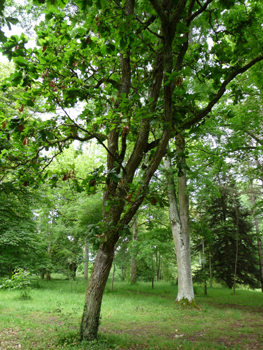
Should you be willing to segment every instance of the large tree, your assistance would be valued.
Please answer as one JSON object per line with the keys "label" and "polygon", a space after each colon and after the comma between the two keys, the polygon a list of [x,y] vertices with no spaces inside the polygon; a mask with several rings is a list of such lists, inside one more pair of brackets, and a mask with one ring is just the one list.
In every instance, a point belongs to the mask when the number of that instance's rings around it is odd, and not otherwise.
{"label": "large tree", "polygon": [[[71,179],[77,191],[95,191],[97,183],[104,183],[103,228],[100,235],[101,242],[87,290],[81,328],[81,339],[91,340],[97,337],[102,297],[114,256],[114,248],[120,234],[132,218],[148,193],[148,186],[166,151],[169,139],[184,130],[198,126],[224,94],[229,83],[263,59],[261,51],[262,33],[262,5],[256,1],[243,2],[219,0],[177,0],[105,1],[79,0],[69,2],[65,8],[65,1],[47,0],[45,19],[36,27],[37,45],[33,49],[26,46],[27,39],[24,35],[11,37],[2,47],[2,52],[15,62],[16,70],[2,88],[7,92],[10,86],[19,85],[25,89],[24,93],[17,97],[17,119],[10,119],[7,115],[2,116],[3,125],[2,138],[11,137],[14,147],[1,155],[6,161],[1,170],[3,175],[10,173],[29,185],[44,176],[55,184],[58,178],[57,174],[44,172],[51,160],[74,140],[84,142],[94,139],[107,150],[107,165],[98,169],[80,181],[73,171],[65,171],[63,178]],[[50,114],[43,119],[25,112],[25,107],[34,105],[39,97],[43,102],[42,110]],[[80,101],[82,110],[71,111]],[[213,47],[208,42],[208,36],[213,42]],[[193,83],[199,80],[199,85]]]}

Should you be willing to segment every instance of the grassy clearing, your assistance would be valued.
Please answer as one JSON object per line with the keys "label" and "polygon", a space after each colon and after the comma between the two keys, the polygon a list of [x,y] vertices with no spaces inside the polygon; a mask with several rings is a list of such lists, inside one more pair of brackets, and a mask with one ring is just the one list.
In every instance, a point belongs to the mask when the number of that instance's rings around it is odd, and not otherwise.
{"label": "grassy clearing", "polygon": [[230,290],[222,288],[210,288],[207,296],[202,295],[202,287],[196,287],[196,300],[201,309],[183,308],[174,303],[177,292],[176,287],[172,286],[167,283],[156,283],[155,288],[151,289],[150,283],[140,283],[133,285],[121,282],[115,282],[113,293],[110,289],[110,283],[106,286],[102,307],[102,316],[98,342],[86,344],[80,343],[78,336],[86,288],[86,284],[80,278],[70,285],[69,281],[63,280],[41,281],[36,279],[32,280],[35,286],[32,292],[32,300],[21,300],[19,291],[12,291],[0,290],[0,350],[19,349],[27,350],[32,349],[86,349],[94,350],[117,349],[121,350],[134,349],[176,349],[195,350],[213,349],[217,350],[230,349],[236,349],[263,350],[263,293],[245,290],[238,290],[236,295],[231,294]]}

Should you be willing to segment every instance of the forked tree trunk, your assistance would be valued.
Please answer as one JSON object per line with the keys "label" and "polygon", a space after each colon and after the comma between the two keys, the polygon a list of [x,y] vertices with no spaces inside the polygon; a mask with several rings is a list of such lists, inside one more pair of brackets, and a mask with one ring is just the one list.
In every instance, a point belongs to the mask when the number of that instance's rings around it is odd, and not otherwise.
{"label": "forked tree trunk", "polygon": [[[119,237],[120,230],[131,221],[146,195],[146,190],[165,153],[171,133],[170,127],[164,127],[155,152],[151,161],[144,171],[143,184],[135,193],[130,192],[134,177],[150,144],[155,147],[152,143],[148,143],[151,127],[150,116],[141,119],[135,144],[129,157],[126,151],[127,145],[126,140],[127,134],[120,133],[123,125],[121,121],[109,132],[108,141],[107,167],[108,173],[114,169],[118,174],[122,174],[121,182],[115,183],[112,179],[107,185],[103,201],[105,230],[101,236],[102,243],[98,251],[88,286],[81,326],[81,339],[87,341],[96,339],[99,325],[102,296],[114,257],[114,247]],[[153,5],[154,9],[161,13],[162,44],[164,48],[156,50],[156,56],[152,73],[152,80],[149,85],[149,97],[151,101],[151,110],[154,112],[160,95],[163,81],[164,110],[163,121],[171,125],[173,113],[172,104],[172,92],[175,86],[169,79],[174,67],[172,45],[176,30],[176,26],[180,19],[186,5],[186,1],[182,1],[176,8],[176,15],[171,18],[162,15],[163,11],[156,1]],[[132,79],[131,58],[133,57],[127,47],[126,53],[120,55],[121,78],[118,87],[118,98],[115,105],[116,110],[120,105],[121,97],[124,94],[129,97]],[[126,6],[125,11],[127,16],[132,16],[134,12],[135,0],[126,0]],[[186,51],[183,50],[176,63],[176,68],[179,72]],[[124,212],[125,200],[128,194],[132,197]],[[106,213],[105,207],[107,202],[113,203],[111,209]],[[116,160],[118,164],[116,169]]]}
{"label": "forked tree trunk", "polygon": [[195,304],[191,269],[190,246],[189,218],[188,199],[186,192],[185,194],[186,186],[186,176],[181,176],[178,180],[180,214],[178,208],[175,187],[170,161],[171,160],[165,157],[164,164],[166,171],[167,189],[169,204],[169,216],[175,247],[177,260],[178,280],[178,293],[176,301],[181,302],[187,301],[190,304]]}

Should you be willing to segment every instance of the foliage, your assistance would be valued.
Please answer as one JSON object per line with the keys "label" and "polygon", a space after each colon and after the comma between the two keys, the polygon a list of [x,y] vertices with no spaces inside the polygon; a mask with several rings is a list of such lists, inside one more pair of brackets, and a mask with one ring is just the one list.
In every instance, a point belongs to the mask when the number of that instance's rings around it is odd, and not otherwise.
{"label": "foliage", "polygon": [[27,277],[30,274],[22,268],[20,268],[15,270],[10,280],[7,278],[2,280],[2,284],[0,285],[0,289],[17,289],[21,291],[21,297],[24,299],[29,299],[30,297],[31,288],[30,286],[31,282],[29,281]]}
{"label": "foliage", "polygon": [[[238,254],[237,267],[237,283],[248,285],[252,288],[257,288],[259,284],[258,260],[256,256],[256,250],[255,238],[251,230],[253,225],[249,219],[249,213],[241,204],[234,183],[225,183],[218,186],[220,196],[212,199],[210,203],[206,205],[207,215],[207,224],[211,234],[204,237],[212,257],[212,265],[213,277],[218,281],[224,282],[229,288],[232,288],[234,281],[235,262],[236,254]],[[202,271],[196,271],[197,276]]]}
{"label": "foliage", "polygon": [[32,205],[37,197],[34,198],[33,194],[28,192],[27,190],[16,187],[11,183],[7,182],[0,184],[1,191],[0,192],[0,275],[11,275],[15,269],[22,267],[33,272],[37,272],[41,267],[47,263],[47,255],[45,254],[44,247],[38,234],[36,227],[35,215],[32,211]]}
{"label": "foliage", "polygon": [[4,10],[5,10],[5,6],[8,1],[4,0],[2,0],[0,4],[0,42],[6,42],[7,40],[7,38],[3,30],[3,26],[8,26],[9,30],[11,30],[11,25],[17,24],[19,20],[12,15],[7,16]]}
{"label": "foliage", "polygon": [[[251,66],[261,60],[257,46],[251,43],[261,41],[260,20],[261,6],[252,2],[245,18],[244,4],[232,3],[230,7],[223,2],[207,3],[200,10],[197,4],[189,8],[191,20],[186,19],[186,8],[182,14],[182,23],[178,24],[177,33],[171,48],[176,54],[169,58],[176,68],[165,66],[165,76],[162,83],[166,94],[168,85],[174,88],[173,98],[174,112],[172,118],[163,118],[164,108],[163,93],[148,98],[147,91],[153,91],[151,80],[158,72],[156,64],[160,58],[160,39],[164,46],[164,37],[158,37],[158,28],[164,26],[161,8],[148,4],[146,13],[144,2],[138,2],[135,8],[136,14],[124,14],[122,7],[114,2],[98,2],[56,3],[39,1],[48,5],[44,11],[45,19],[36,27],[37,45],[34,49],[26,48],[27,39],[24,35],[11,37],[2,47],[4,54],[15,62],[16,70],[3,86],[5,93],[13,86],[21,86],[25,91],[18,95],[19,118],[14,121],[7,117],[6,128],[2,133],[4,138],[12,129],[12,141],[17,146],[7,152],[20,157],[22,170],[17,169],[13,171],[30,184],[37,178],[31,175],[43,168],[73,140],[84,142],[94,138],[102,147],[107,148],[103,142],[113,134],[122,150],[108,150],[111,158],[110,167],[100,169],[79,182],[69,173],[65,174],[73,183],[77,191],[94,191],[94,186],[89,185],[95,180],[120,189],[123,170],[132,154],[131,150],[137,138],[139,124],[147,117],[147,128],[144,127],[149,146],[143,144],[144,151],[139,154],[147,169],[147,185],[153,173],[151,167],[156,169],[160,160],[156,147],[169,129],[178,130],[198,127],[199,123],[221,97],[228,83]],[[43,111],[50,111],[50,118],[40,119],[26,114],[26,107],[33,107],[40,95],[43,100]],[[135,175],[141,177],[132,187],[129,180],[125,186],[126,195],[141,196],[136,191],[136,187],[144,182],[144,170]],[[77,106],[80,100],[85,102],[76,118],[72,116],[70,107]],[[44,175],[54,185],[60,176],[50,173]],[[211,49],[206,42],[207,35],[215,41]],[[124,60],[127,64],[125,70],[120,59],[125,51]],[[205,10],[208,5],[212,17],[208,18]],[[44,149],[54,151],[47,155],[39,151]],[[187,43],[191,23],[191,41]],[[214,28],[226,28],[218,34]],[[132,172],[132,178],[139,167],[139,163]],[[25,158],[33,160],[25,164]],[[197,76],[201,84],[193,76]],[[57,7],[62,6],[63,12]],[[146,67],[153,70],[148,72]]]}

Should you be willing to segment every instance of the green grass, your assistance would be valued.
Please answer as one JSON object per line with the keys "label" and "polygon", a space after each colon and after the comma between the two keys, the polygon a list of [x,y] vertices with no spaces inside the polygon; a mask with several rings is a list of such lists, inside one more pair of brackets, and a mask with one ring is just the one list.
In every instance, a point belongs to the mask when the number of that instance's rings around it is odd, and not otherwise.
{"label": "green grass", "polygon": [[19,291],[0,290],[0,350],[15,349],[19,348],[24,350],[35,349],[72,349],[76,350],[135,349],[184,349],[188,350],[221,349],[263,349],[263,293],[239,289],[234,296],[230,290],[222,288],[208,288],[208,295],[204,296],[202,287],[195,287],[197,304],[200,306],[200,310],[178,306],[174,301],[177,293],[177,288],[167,283],[156,283],[153,290],[151,284],[143,283],[132,285],[122,282],[115,282],[113,292],[110,291],[110,282],[106,287],[103,299],[99,337],[99,341],[87,344],[79,342],[79,329],[87,283],[83,282],[81,278],[71,284],[67,281],[62,279],[55,279],[48,282],[35,278],[32,280],[34,287],[29,300],[21,300]]}

